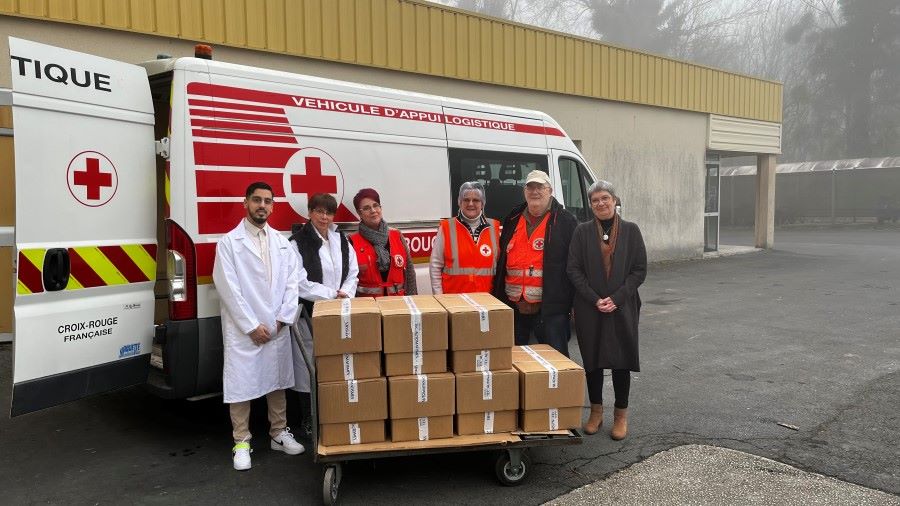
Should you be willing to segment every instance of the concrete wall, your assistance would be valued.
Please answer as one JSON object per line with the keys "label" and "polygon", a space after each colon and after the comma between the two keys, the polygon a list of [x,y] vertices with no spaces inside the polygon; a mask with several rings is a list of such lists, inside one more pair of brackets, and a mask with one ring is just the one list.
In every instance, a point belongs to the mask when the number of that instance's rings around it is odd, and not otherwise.
{"label": "concrete wall", "polygon": [[[596,175],[614,183],[623,201],[623,216],[641,226],[651,261],[698,257],[703,251],[703,209],[704,161],[707,141],[708,115],[477,83],[240,49],[216,46],[213,57],[218,60],[459,98],[541,110],[555,118],[573,139],[580,140],[583,153]],[[157,52],[186,57],[193,54],[193,44],[187,41],[65,24],[52,23],[0,16],[0,33],[129,62],[138,62],[155,58]],[[0,87],[9,87],[10,66],[0,65]],[[5,36],[0,42],[0,51],[9,54]]]}

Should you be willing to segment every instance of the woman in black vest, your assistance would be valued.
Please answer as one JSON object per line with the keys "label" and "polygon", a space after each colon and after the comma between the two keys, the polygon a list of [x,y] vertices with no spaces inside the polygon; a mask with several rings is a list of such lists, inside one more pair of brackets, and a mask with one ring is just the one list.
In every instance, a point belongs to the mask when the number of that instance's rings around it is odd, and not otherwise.
{"label": "woman in black vest", "polygon": [[[310,198],[308,203],[309,219],[305,224],[295,226],[289,242],[296,247],[300,257],[299,282],[300,303],[305,307],[309,315],[312,315],[313,303],[317,300],[326,300],[351,297],[356,293],[358,273],[357,259],[346,236],[333,224],[338,205],[334,197],[326,193],[317,193]],[[308,416],[310,383],[309,373],[295,341],[293,343],[295,382],[293,389],[301,393],[301,408],[304,414],[303,427],[307,434],[311,433]],[[312,357],[312,342],[304,342],[304,348]]]}

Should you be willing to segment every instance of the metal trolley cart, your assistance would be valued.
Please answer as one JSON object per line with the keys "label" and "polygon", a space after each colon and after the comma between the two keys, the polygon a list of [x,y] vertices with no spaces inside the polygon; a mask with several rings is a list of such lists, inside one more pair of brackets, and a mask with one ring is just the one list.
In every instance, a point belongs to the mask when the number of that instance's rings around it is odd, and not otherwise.
{"label": "metal trolley cart", "polygon": [[582,435],[576,430],[567,430],[548,433],[506,433],[477,436],[465,436],[466,445],[461,445],[459,438],[449,438],[424,441],[393,443],[374,443],[331,447],[319,445],[317,403],[317,388],[315,362],[302,344],[302,339],[311,338],[311,327],[308,314],[301,308],[301,314],[290,330],[296,341],[310,373],[312,439],[314,448],[313,461],[323,465],[322,502],[327,505],[336,504],[339,498],[339,490],[342,478],[342,464],[349,461],[382,458],[454,453],[470,451],[496,451],[498,456],[494,467],[497,479],[504,486],[517,486],[524,482],[529,475],[531,463],[527,450],[534,447],[573,445],[582,443]]}

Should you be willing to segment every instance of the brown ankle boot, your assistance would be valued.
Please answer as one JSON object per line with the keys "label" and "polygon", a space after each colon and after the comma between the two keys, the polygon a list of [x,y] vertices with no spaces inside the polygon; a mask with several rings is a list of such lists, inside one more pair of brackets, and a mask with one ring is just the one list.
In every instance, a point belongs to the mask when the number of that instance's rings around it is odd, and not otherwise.
{"label": "brown ankle boot", "polygon": [[614,440],[621,440],[625,438],[627,434],[627,409],[614,408],[614,423],[611,432],[611,438]]}
{"label": "brown ankle boot", "polygon": [[597,433],[602,425],[603,417],[603,404],[592,404],[590,415],[586,423],[584,424],[583,429],[586,434],[591,435]]}

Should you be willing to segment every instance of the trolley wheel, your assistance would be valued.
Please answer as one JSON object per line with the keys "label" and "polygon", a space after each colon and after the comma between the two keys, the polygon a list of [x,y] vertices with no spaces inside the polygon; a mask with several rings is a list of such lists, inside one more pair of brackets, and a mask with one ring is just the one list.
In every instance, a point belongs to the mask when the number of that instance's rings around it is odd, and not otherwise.
{"label": "trolley wheel", "polygon": [[[519,449],[504,451],[499,455],[495,464],[495,471],[497,478],[502,485],[507,486],[517,486],[523,483],[529,474],[531,466],[531,460],[527,453]],[[518,453],[518,459],[513,459],[513,452]],[[518,460],[518,466],[514,465],[513,460]]]}
{"label": "trolley wheel", "polygon": [[339,499],[339,490],[341,478],[341,471],[340,464],[336,464],[327,466],[324,471],[322,493],[323,491],[323,504],[330,506],[337,504]]}

